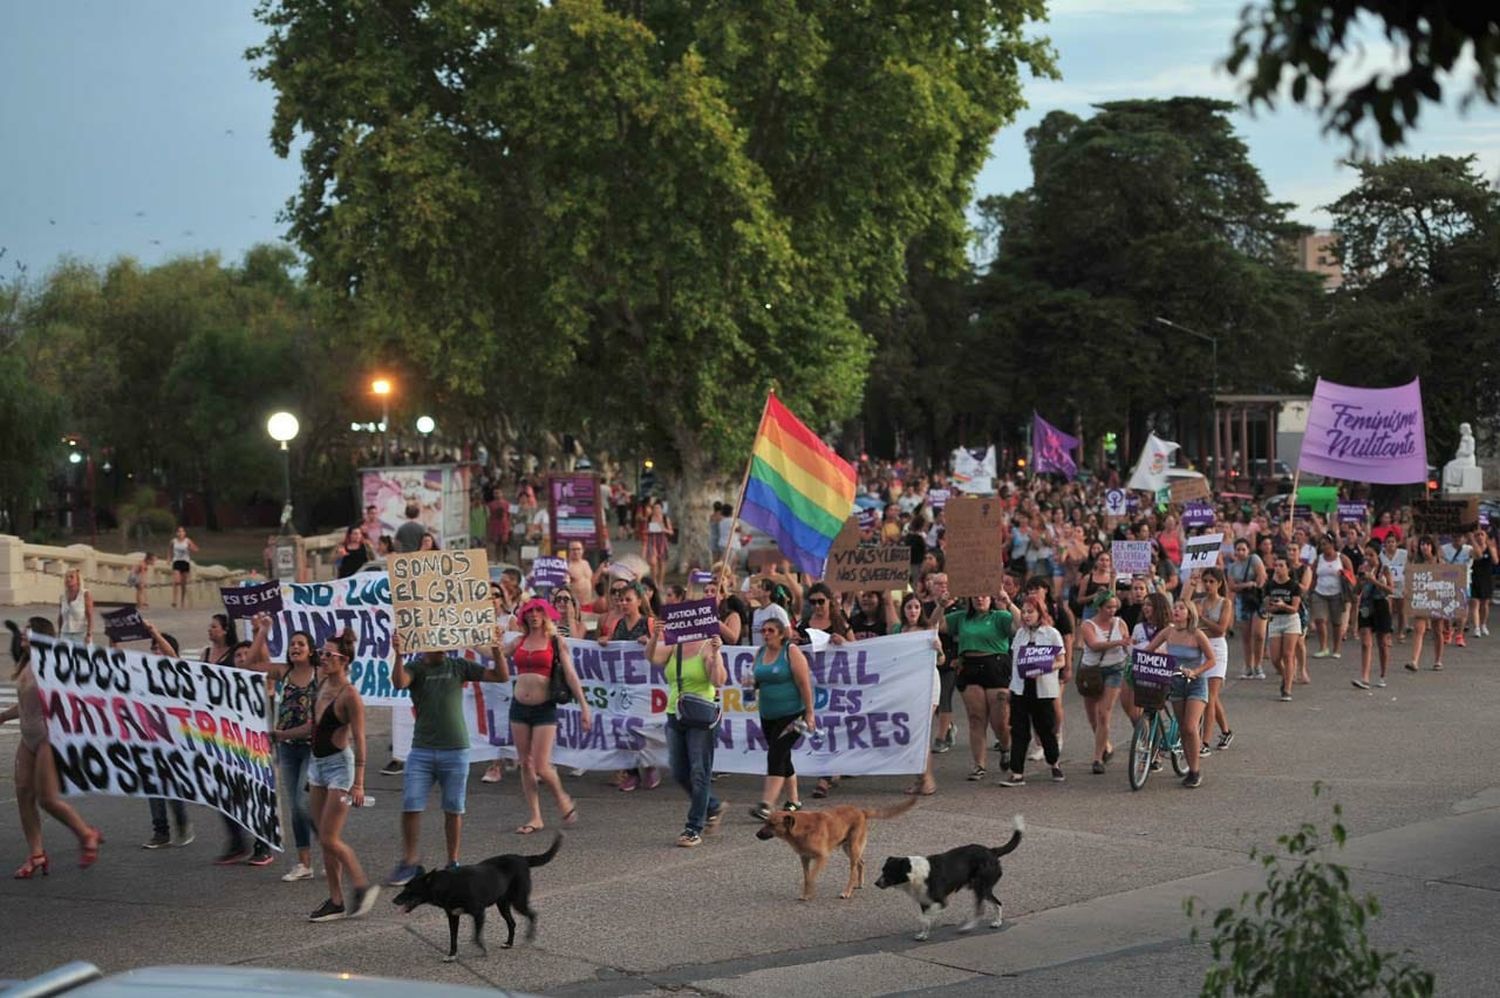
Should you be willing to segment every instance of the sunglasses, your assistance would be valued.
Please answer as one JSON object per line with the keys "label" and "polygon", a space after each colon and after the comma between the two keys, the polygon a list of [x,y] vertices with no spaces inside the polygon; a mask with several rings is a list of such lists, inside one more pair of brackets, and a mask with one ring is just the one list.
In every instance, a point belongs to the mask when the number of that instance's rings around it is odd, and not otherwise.
{"label": "sunglasses", "polygon": [[812,605],[826,605],[829,601],[825,598],[812,598],[807,601]]}
{"label": "sunglasses", "polygon": [[780,634],[780,628],[773,626],[765,626],[761,628],[761,634]]}
{"label": "sunglasses", "polygon": [[325,648],[321,653],[323,657],[334,657],[346,659],[349,657],[336,650]]}
{"label": "sunglasses", "polygon": [[565,596],[560,596],[553,599],[554,604],[574,603],[574,601],[571,597]]}

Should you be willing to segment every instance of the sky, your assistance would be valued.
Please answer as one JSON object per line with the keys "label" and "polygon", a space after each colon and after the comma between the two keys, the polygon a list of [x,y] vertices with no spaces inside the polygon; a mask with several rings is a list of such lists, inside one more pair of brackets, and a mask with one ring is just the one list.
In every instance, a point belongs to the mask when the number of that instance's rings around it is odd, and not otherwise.
{"label": "sky", "polygon": [[[152,264],[177,255],[213,251],[234,262],[253,244],[281,239],[285,227],[276,219],[299,180],[297,163],[274,155],[267,140],[275,98],[270,86],[254,81],[242,52],[265,37],[250,0],[34,0],[7,6],[0,24],[0,249],[0,275],[10,276],[18,262],[40,277],[65,255],[100,264],[124,254]],[[1053,0],[1051,22],[1033,29],[1053,40],[1063,79],[1027,81],[1028,109],[997,135],[976,186],[978,196],[1016,191],[1031,184],[1023,133],[1051,110],[1063,109],[1086,116],[1092,103],[1114,99],[1192,94],[1234,99],[1237,87],[1215,66],[1226,54],[1243,0]],[[1341,142],[1321,136],[1315,116],[1299,108],[1233,116],[1275,199],[1296,203],[1295,218],[1325,228],[1329,218],[1316,209],[1352,186],[1352,171],[1338,164],[1348,151]],[[1485,177],[1500,178],[1500,110],[1481,104],[1464,116],[1454,107],[1426,108],[1406,154],[1478,154]],[[1371,66],[1390,63],[1377,52],[1368,57]]]}

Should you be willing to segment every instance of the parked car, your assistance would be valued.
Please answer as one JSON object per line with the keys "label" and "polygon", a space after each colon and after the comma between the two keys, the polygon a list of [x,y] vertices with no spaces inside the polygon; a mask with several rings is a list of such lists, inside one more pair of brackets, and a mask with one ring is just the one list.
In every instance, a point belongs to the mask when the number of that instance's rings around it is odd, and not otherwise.
{"label": "parked car", "polygon": [[32,998],[60,995],[76,998],[198,998],[205,995],[252,998],[316,995],[336,998],[407,998],[414,993],[433,998],[474,998],[524,994],[517,992],[429,982],[370,977],[345,973],[323,973],[234,966],[181,966],[147,967],[106,976],[99,968],[80,960],[24,981],[0,981],[0,996],[14,992]]}

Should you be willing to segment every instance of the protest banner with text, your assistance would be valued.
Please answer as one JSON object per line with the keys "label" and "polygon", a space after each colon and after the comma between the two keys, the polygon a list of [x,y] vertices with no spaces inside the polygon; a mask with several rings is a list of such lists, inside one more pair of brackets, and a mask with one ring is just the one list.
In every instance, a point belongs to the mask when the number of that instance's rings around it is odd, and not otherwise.
{"label": "protest banner with text", "polygon": [[1468,599],[1468,566],[1459,564],[1408,564],[1405,574],[1410,611],[1415,618],[1457,620],[1462,614]]}
{"label": "protest banner with text", "polygon": [[848,518],[835,540],[827,559],[823,581],[835,592],[904,589],[910,577],[910,548],[904,544],[861,544],[858,516]]}
{"label": "protest banner with text", "polygon": [[663,609],[663,633],[665,643],[669,645],[693,641],[707,640],[720,634],[716,600],[711,599],[701,599],[666,605]]}
{"label": "protest banner with text", "polygon": [[1153,546],[1151,541],[1114,541],[1109,548],[1116,575],[1127,577],[1142,574],[1150,574],[1153,569],[1152,562]]}
{"label": "protest banner with text", "polygon": [[1004,574],[1003,560],[1005,541],[1001,528],[1004,506],[999,500],[990,498],[955,498],[945,509],[946,530],[943,549],[951,594],[957,597],[999,594]]}
{"label": "protest banner with text", "polygon": [[1052,671],[1057,657],[1063,650],[1061,646],[1037,645],[1025,645],[1016,649],[1014,659],[1016,669],[1023,679],[1034,679]]}
{"label": "protest banner with text", "polygon": [[264,676],[252,671],[134,651],[76,644],[36,634],[30,635],[32,667],[47,716],[48,734],[63,794],[96,793],[137,797],[163,797],[213,807],[277,850],[281,850],[281,829],[269,732]]}
{"label": "protest banner with text", "polygon": [[1181,571],[1185,573],[1217,566],[1223,546],[1224,533],[1213,533],[1188,538],[1184,541]]}
{"label": "protest banner with text", "polygon": [[133,605],[102,614],[107,638],[113,642],[121,643],[138,640],[149,640],[151,635],[138,608]]}
{"label": "protest banner with text", "polygon": [[1132,652],[1131,670],[1134,684],[1141,685],[1166,686],[1179,674],[1179,668],[1174,657],[1166,653],[1154,653],[1135,648]]}
{"label": "protest banner with text", "polygon": [[392,620],[391,591],[387,576],[375,573],[360,573],[348,578],[325,583],[300,584],[282,583],[283,610],[273,615],[267,642],[271,661],[286,662],[286,648],[292,634],[300,631],[310,636],[314,650],[347,628],[354,632],[357,652],[349,667],[350,682],[358,689],[367,706],[387,706],[410,703],[409,690],[396,690],[390,679],[393,657],[391,651]]}
{"label": "protest banner with text", "polygon": [[222,600],[227,616],[232,620],[243,620],[250,619],[260,612],[274,613],[279,612],[283,606],[280,582],[271,581],[262,584],[233,587],[222,587],[220,591]]}
{"label": "protest banner with text", "polygon": [[391,555],[387,558],[391,598],[396,629],[404,652],[438,651],[492,644],[497,638],[497,615],[490,597],[487,556],[483,548],[460,551],[423,551]]}
{"label": "protest banner with text", "polygon": [[1211,501],[1211,493],[1206,478],[1194,476],[1172,479],[1169,486],[1171,503],[1183,505],[1195,500]]}

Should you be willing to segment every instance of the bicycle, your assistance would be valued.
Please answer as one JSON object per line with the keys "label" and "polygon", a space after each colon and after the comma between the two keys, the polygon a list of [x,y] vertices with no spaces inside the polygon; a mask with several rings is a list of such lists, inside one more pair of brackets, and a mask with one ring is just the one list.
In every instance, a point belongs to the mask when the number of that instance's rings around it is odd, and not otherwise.
{"label": "bicycle", "polygon": [[1189,772],[1175,713],[1165,705],[1169,685],[1137,684],[1132,670],[1130,678],[1136,706],[1142,711],[1134,723],[1127,773],[1131,789],[1137,791],[1144,787],[1162,751],[1170,752],[1174,771],[1180,777]]}

